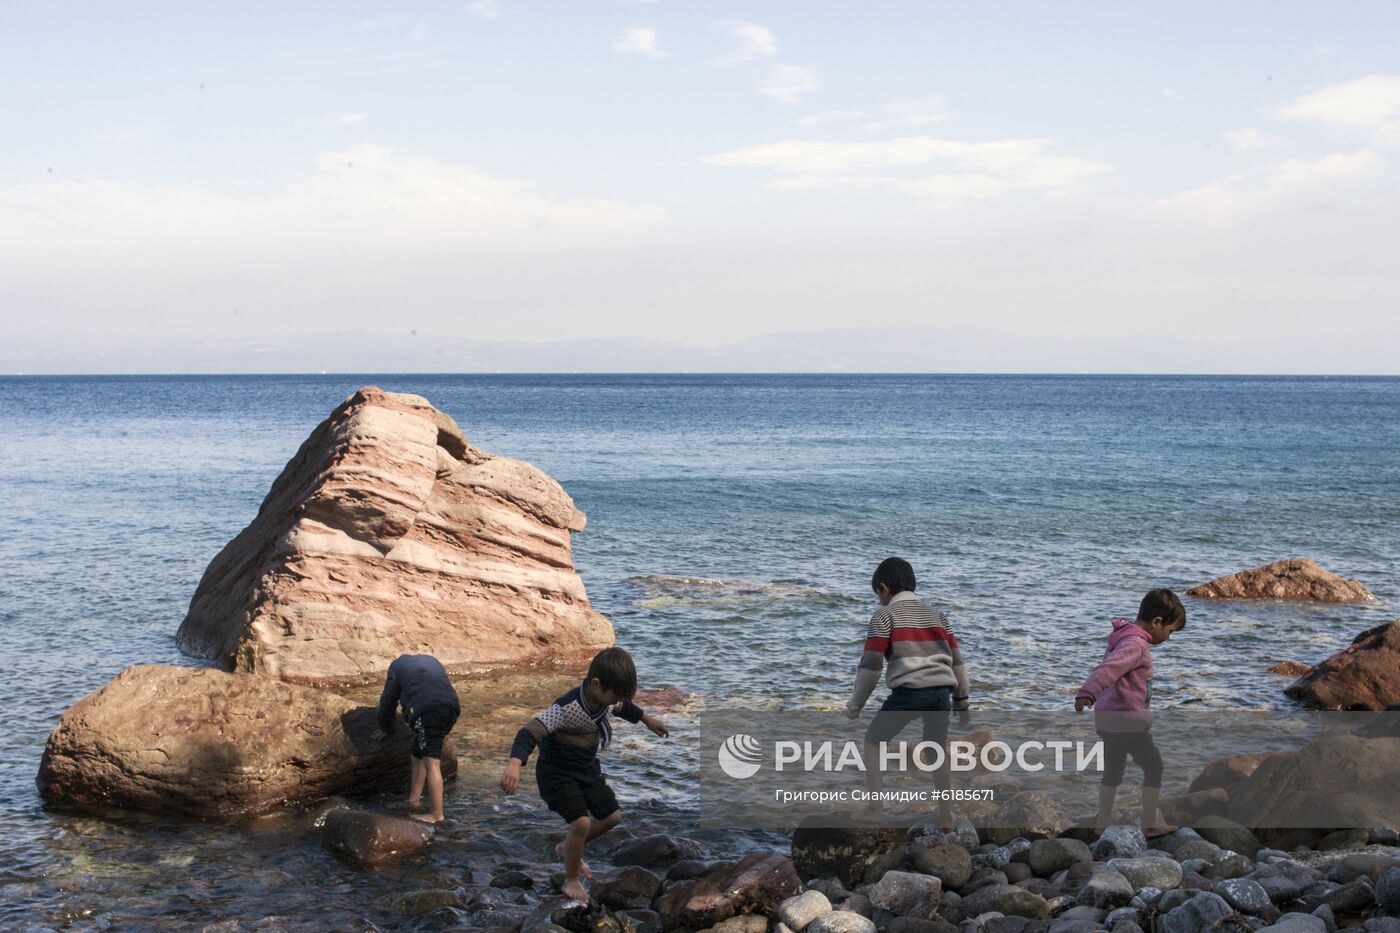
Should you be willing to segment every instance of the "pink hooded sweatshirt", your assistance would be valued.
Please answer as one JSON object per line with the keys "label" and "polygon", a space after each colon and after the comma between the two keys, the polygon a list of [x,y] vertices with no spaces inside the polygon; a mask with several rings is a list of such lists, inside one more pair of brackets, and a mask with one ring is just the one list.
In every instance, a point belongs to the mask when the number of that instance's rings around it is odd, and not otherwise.
{"label": "pink hooded sweatshirt", "polygon": [[[1086,697],[1095,701],[1096,725],[1109,731],[1143,731],[1151,727],[1150,700],[1150,683],[1153,676],[1150,635],[1132,620],[1114,619],[1104,658],[1080,688],[1076,697]],[[1123,716],[1123,711],[1143,712],[1141,717]],[[1113,716],[1100,716],[1100,713],[1117,713]]]}

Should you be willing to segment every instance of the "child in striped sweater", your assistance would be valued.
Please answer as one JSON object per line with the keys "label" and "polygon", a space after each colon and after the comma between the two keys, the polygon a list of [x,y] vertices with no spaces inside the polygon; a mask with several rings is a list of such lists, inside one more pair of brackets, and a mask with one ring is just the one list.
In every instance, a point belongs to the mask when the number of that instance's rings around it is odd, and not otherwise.
{"label": "child in striped sweater", "polygon": [[[911,565],[903,558],[891,557],[879,563],[870,582],[880,604],[871,619],[846,715],[855,720],[879,682],[882,669],[890,692],[866,734],[867,761],[877,754],[879,745],[890,741],[916,717],[923,720],[923,741],[946,744],[949,712],[956,710],[966,723],[970,685],[963,658],[946,614],[915,596],[916,578]],[[951,804],[944,798],[939,804],[939,825],[951,825]],[[881,785],[880,768],[867,769],[868,789],[878,791]],[[934,773],[936,785],[946,791],[951,783],[946,767]]]}

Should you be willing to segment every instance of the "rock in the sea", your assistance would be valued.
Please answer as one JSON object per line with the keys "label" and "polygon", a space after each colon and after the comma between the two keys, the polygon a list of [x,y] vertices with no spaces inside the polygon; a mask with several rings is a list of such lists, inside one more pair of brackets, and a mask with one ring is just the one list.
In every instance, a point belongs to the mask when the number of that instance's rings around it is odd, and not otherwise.
{"label": "rock in the sea", "polygon": [[1400,702],[1400,620],[1370,628],[1359,634],[1348,647],[1326,659],[1285,689],[1286,696],[1314,707],[1349,710],[1382,710]]}
{"label": "rock in the sea", "polygon": [[[1371,738],[1344,734],[1324,736],[1296,753],[1269,759],[1231,796],[1231,820],[1244,826],[1272,827],[1359,827],[1400,824],[1400,795],[1396,791],[1394,762],[1400,761],[1400,738],[1383,737]],[[1255,833],[1267,843],[1264,832]]]}
{"label": "rock in the sea", "polygon": [[617,910],[628,908],[637,898],[642,898],[649,902],[655,898],[661,886],[661,878],[644,868],[634,865],[621,867],[606,877],[594,882],[591,893],[594,899],[605,906]]}
{"label": "rock in the sea", "polygon": [[718,868],[699,879],[675,883],[663,893],[656,905],[665,929],[705,929],[734,916],[754,913],[776,918],[779,904],[800,892],[801,883],[790,859],[775,853],[753,853],[734,865]]}
{"label": "rock in the sea", "polygon": [[700,847],[690,840],[664,835],[653,835],[625,841],[610,851],[609,857],[615,866],[639,866],[645,868],[663,868],[674,865],[682,861],[692,860],[700,855]]}
{"label": "rock in the sea", "polygon": [[1026,791],[1014,795],[998,807],[993,825],[984,832],[994,844],[1001,845],[1018,836],[1032,838],[1056,836],[1073,822],[1059,802],[1043,791]]}
{"label": "rock in the sea", "polygon": [[223,548],[205,571],[177,636],[180,649],[234,671],[263,673],[293,682],[323,685],[371,682],[381,678],[390,661],[402,653],[432,652],[452,673],[544,660],[567,662],[586,657],[613,642],[612,625],[591,607],[571,560],[570,533],[584,528],[584,517],[557,482],[527,463],[487,453],[471,446],[453,420],[420,397],[367,387],[354,393],[313,431],[273,484],[252,523]]}
{"label": "rock in the sea", "polygon": [[[88,810],[116,807],[214,820],[233,820],[266,813],[286,803],[398,786],[407,780],[408,731],[402,729],[391,739],[375,743],[376,711],[324,690],[216,670],[142,664],[125,669],[107,685],[79,700],[63,715],[47,742],[37,781],[40,794],[51,805]],[[455,775],[456,759],[449,746],[442,759],[445,777]]]}
{"label": "rock in the sea", "polygon": [[[418,821],[402,817],[365,812],[342,808],[330,812],[326,815],[322,829],[322,846],[356,867],[375,867],[423,850],[430,844],[433,833],[431,827]],[[443,905],[434,902],[432,909]]]}
{"label": "rock in the sea", "polygon": [[1295,678],[1307,673],[1310,669],[1308,665],[1296,661],[1289,660],[1278,663],[1266,669],[1268,673],[1291,677]]}
{"label": "rock in the sea", "polygon": [[1186,595],[1211,600],[1253,599],[1304,600],[1318,602],[1348,602],[1369,601],[1375,599],[1369,590],[1357,580],[1344,578],[1322,569],[1313,560],[1306,558],[1293,558],[1228,575],[1187,590]]}

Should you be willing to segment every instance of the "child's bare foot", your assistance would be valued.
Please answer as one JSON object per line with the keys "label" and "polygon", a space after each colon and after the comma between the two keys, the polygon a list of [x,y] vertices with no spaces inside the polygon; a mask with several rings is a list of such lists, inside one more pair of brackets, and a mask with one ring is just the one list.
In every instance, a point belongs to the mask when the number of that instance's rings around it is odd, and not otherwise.
{"label": "child's bare foot", "polygon": [[429,813],[416,813],[410,815],[410,819],[421,822],[431,824],[435,824],[442,821],[443,817],[438,817]]}
{"label": "child's bare foot", "polygon": [[571,899],[587,903],[589,900],[589,896],[586,890],[578,878],[566,879],[561,888],[563,895]]}
{"label": "child's bare foot", "polygon": [[1155,839],[1170,835],[1178,831],[1179,827],[1167,824],[1160,824],[1152,826],[1144,827],[1143,832],[1146,839]]}
{"label": "child's bare foot", "polygon": [[[582,878],[591,878],[592,874],[591,870],[586,861],[580,859],[580,874]],[[562,860],[564,856],[563,848],[564,842],[556,843],[555,852]]]}

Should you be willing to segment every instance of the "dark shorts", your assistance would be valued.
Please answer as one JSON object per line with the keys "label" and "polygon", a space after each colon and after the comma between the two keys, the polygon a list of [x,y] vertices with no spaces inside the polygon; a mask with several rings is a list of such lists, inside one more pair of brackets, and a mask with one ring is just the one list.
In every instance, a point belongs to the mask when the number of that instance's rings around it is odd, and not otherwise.
{"label": "dark shorts", "polygon": [[921,723],[923,741],[944,744],[947,739],[950,712],[952,708],[952,687],[922,688],[894,687],[870,724],[865,737],[866,744],[889,742],[916,720]]}
{"label": "dark shorts", "polygon": [[541,797],[549,809],[557,813],[569,824],[588,814],[597,819],[605,818],[619,809],[618,801],[596,762],[591,769],[563,769],[537,765],[536,773],[537,783]]}
{"label": "dark shorts", "polygon": [[1160,788],[1164,770],[1163,761],[1149,730],[1129,733],[1098,730],[1098,734],[1104,743],[1104,770],[1101,782],[1103,786],[1117,787],[1123,782],[1128,757],[1138,764],[1143,773],[1142,786],[1146,788]]}
{"label": "dark shorts", "polygon": [[414,733],[411,754],[413,758],[442,758],[444,739],[456,722],[459,713],[448,706],[436,706],[423,709],[407,720]]}

